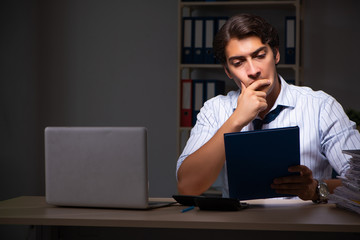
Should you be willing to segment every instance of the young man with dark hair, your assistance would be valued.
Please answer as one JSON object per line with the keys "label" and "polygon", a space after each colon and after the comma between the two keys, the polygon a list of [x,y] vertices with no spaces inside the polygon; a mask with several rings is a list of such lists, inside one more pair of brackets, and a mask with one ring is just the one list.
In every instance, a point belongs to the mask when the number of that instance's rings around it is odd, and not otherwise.
{"label": "young man with dark hair", "polygon": [[[228,198],[227,172],[224,166],[225,162],[224,133],[244,131],[249,131],[259,128],[267,129],[294,126],[299,126],[300,132],[300,153],[301,165],[290,167],[288,172],[300,172],[298,176],[280,177],[275,179],[271,187],[279,193],[295,195],[304,200],[312,200],[318,202],[326,201],[326,196],[319,194],[319,189],[331,192],[342,183],[340,179],[330,179],[334,168],[339,175],[344,175],[349,166],[347,156],[341,153],[343,149],[360,149],[360,134],[356,129],[354,123],[349,120],[340,104],[332,97],[321,91],[314,91],[309,88],[290,85],[277,73],[276,64],[280,61],[279,44],[279,38],[276,29],[260,17],[248,14],[242,14],[230,18],[217,34],[214,41],[214,53],[224,68],[225,72],[239,87],[239,91],[231,91],[225,96],[218,96],[207,101],[198,115],[196,124],[192,130],[190,137],[184,150],[178,160],[177,167],[178,190],[180,194],[191,195],[199,195],[206,191],[220,175],[222,180],[223,196]],[[271,121],[267,121],[266,115],[276,112],[277,117]],[[255,122],[263,122],[259,127]]]}

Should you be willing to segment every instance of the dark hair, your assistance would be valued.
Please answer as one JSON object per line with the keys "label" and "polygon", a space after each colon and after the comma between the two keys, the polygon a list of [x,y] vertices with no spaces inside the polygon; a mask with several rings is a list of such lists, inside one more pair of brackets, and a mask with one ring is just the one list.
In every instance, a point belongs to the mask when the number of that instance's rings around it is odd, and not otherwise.
{"label": "dark hair", "polygon": [[260,38],[263,44],[269,44],[275,56],[277,50],[279,46],[279,38],[277,30],[270,24],[265,20],[259,16],[248,14],[241,14],[232,17],[225,23],[216,35],[213,43],[213,47],[215,56],[220,62],[221,64],[226,65],[225,49],[229,41],[233,38],[242,39],[251,36],[256,36]]}

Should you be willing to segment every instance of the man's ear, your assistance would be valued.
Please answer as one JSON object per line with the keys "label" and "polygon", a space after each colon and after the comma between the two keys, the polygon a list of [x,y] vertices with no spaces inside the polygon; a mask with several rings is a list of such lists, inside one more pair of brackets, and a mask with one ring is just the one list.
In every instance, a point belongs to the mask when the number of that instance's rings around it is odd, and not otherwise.
{"label": "man's ear", "polygon": [[225,65],[223,65],[224,69],[225,72],[230,79],[234,79],[233,78],[227,66]]}
{"label": "man's ear", "polygon": [[275,64],[278,64],[280,60],[280,53],[278,48],[276,48],[275,51]]}

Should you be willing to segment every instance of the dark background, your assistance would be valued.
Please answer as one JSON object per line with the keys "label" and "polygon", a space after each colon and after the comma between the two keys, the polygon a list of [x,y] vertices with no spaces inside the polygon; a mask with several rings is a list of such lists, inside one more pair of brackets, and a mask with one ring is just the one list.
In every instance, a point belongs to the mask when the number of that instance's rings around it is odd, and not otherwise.
{"label": "dark background", "polygon": [[[148,127],[149,145],[149,168],[150,196],[169,197],[176,191],[175,169],[177,158],[177,120],[178,0],[120,0],[52,0],[2,0],[0,6],[0,200],[25,195],[44,195],[44,180],[43,131],[46,126],[143,126]],[[322,89],[336,98],[346,109],[351,108],[360,111],[359,91],[360,81],[358,75],[360,50],[359,46],[360,32],[360,1],[352,0],[303,0],[303,83],[315,89]]]}

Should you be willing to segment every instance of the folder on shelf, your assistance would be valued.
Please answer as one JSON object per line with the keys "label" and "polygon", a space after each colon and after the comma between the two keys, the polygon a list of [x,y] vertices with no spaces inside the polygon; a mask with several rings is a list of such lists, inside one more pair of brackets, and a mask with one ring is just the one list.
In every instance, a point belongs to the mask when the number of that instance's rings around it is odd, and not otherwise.
{"label": "folder on shelf", "polygon": [[[226,22],[228,19],[228,17],[217,17],[215,23],[215,36],[216,34]],[[215,58],[215,63],[219,64],[220,62],[216,59]]]}
{"label": "folder on shelf", "polygon": [[204,63],[209,64],[214,64],[215,62],[212,43],[213,43],[215,28],[215,18],[205,18],[204,21],[204,38],[203,42],[204,54]]}
{"label": "folder on shelf", "polygon": [[193,56],[192,41],[192,18],[190,17],[183,17],[182,32],[182,63],[192,63]]}
{"label": "folder on shelf", "polygon": [[202,80],[192,80],[192,122],[192,126],[194,126],[196,122],[197,118],[197,114],[199,113],[202,106],[203,106],[204,100],[204,81]]}
{"label": "folder on shelf", "polygon": [[225,82],[220,80],[192,80],[193,85],[192,86],[192,110],[193,108],[192,115],[192,126],[194,126],[196,122],[197,118],[197,114],[199,113],[202,106],[204,105],[205,101],[206,101],[220,94],[224,94],[225,90]]}
{"label": "folder on shelf", "polygon": [[224,94],[225,88],[225,82],[220,80],[206,80],[205,83],[205,92],[204,96],[205,100],[206,101],[218,95],[223,94]]}
{"label": "folder on shelf", "polygon": [[182,24],[182,63],[189,64],[212,64],[216,62],[214,57],[213,46],[212,48],[213,41],[215,34],[227,20],[229,17],[183,17]]}
{"label": "folder on shelf", "polygon": [[294,16],[290,16],[285,18],[285,63],[288,64],[295,64],[295,54],[296,56],[295,47],[295,43],[296,39],[295,37],[296,33],[295,28],[296,30],[296,25],[295,18]]}
{"label": "folder on shelf", "polygon": [[182,80],[181,81],[181,110],[180,123],[181,127],[191,127],[192,123],[192,80],[190,79],[184,79]]}
{"label": "folder on shelf", "polygon": [[226,22],[229,18],[225,16],[223,17],[217,17],[216,20],[216,24],[215,29],[216,27],[216,31],[217,33],[220,29]]}
{"label": "folder on shelf", "polygon": [[203,48],[204,30],[204,18],[200,17],[193,17],[193,27],[192,31],[193,35],[193,63],[200,64],[204,62],[204,52]]}

